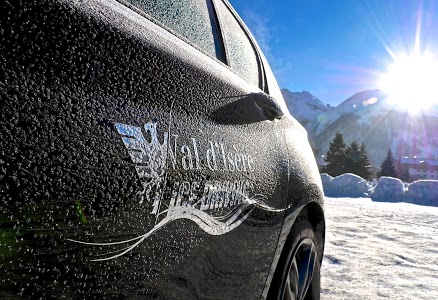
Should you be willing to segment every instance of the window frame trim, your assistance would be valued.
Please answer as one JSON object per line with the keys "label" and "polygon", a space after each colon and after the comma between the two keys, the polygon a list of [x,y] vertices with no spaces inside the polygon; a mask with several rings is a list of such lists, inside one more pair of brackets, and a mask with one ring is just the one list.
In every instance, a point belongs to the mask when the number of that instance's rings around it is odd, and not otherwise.
{"label": "window frame trim", "polygon": [[[255,53],[258,66],[259,76],[259,81],[258,88],[265,92],[265,93],[269,94],[269,91],[267,83],[266,73],[264,69],[264,64],[260,52],[261,51],[256,43],[254,38],[247,27],[243,21],[228,1],[224,0],[211,0],[213,3],[216,10],[217,7],[215,4],[216,1],[221,1],[227,8],[231,14],[233,16],[248,39]],[[222,24],[224,23],[220,14],[216,11],[216,15],[218,16],[219,27],[222,31]],[[246,81],[249,81],[245,78],[244,78],[233,70],[229,64],[227,59],[227,65],[230,70]],[[223,43],[226,53],[227,58],[229,57],[227,44],[224,38]],[[223,38],[223,31],[221,34]]]}
{"label": "window frame trim", "polygon": [[[229,65],[228,54],[226,46],[224,37],[223,36],[223,32],[221,27],[221,23],[217,12],[216,5],[214,0],[206,0],[209,13],[210,21],[212,23],[214,22],[216,26],[217,30],[217,35],[218,39],[217,41],[213,32],[213,39],[215,44],[217,43],[221,50],[224,56],[223,61],[218,58],[217,59],[222,62],[226,65],[228,66]],[[213,25],[212,27],[212,31],[214,31]]]}

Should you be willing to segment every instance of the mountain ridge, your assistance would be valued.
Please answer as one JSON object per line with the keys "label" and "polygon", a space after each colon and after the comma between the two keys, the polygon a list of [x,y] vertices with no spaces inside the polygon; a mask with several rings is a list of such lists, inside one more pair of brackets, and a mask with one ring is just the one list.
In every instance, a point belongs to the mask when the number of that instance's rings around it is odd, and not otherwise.
{"label": "mountain ridge", "polygon": [[327,152],[331,141],[337,132],[342,133],[347,144],[352,142],[365,143],[371,163],[376,167],[380,166],[386,155],[388,148],[391,148],[395,158],[406,157],[438,158],[438,135],[434,132],[438,126],[438,105],[416,115],[411,114],[396,105],[395,101],[390,101],[389,97],[379,90],[367,90],[356,93],[342,102],[336,107],[328,106],[309,92],[292,92],[283,88],[282,94],[291,113],[307,130],[312,147],[319,164],[324,164],[323,157]]}

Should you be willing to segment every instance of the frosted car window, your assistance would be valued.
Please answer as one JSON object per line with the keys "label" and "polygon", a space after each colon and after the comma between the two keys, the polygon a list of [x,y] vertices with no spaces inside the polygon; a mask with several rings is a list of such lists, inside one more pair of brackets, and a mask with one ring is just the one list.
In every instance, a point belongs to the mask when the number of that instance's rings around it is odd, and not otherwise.
{"label": "frosted car window", "polygon": [[233,70],[248,81],[258,86],[259,86],[259,71],[257,57],[253,47],[246,34],[240,25],[228,9],[225,4],[220,1],[216,1],[219,15],[221,22],[221,26],[225,42],[225,45],[228,51],[227,54],[229,65]]}
{"label": "frosted car window", "polygon": [[167,27],[189,40],[209,54],[220,59],[221,54],[216,52],[220,50],[215,45],[212,26],[209,15],[209,12],[206,0],[156,0],[126,0]]}

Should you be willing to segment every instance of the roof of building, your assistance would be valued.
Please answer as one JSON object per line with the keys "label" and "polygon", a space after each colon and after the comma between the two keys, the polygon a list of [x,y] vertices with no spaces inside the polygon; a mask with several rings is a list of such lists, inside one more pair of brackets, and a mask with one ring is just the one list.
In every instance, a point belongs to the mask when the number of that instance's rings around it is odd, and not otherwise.
{"label": "roof of building", "polygon": [[414,157],[412,158],[408,157],[404,157],[400,159],[400,163],[405,164],[410,164],[414,165],[425,164],[433,166],[438,166],[438,160],[432,159],[427,159]]}

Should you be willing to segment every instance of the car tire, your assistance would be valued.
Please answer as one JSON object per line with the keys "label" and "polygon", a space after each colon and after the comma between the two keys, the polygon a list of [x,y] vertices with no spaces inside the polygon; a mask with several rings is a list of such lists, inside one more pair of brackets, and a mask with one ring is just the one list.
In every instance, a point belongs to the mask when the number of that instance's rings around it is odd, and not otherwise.
{"label": "car tire", "polygon": [[291,230],[290,238],[285,246],[288,251],[281,262],[286,262],[276,275],[278,279],[274,281],[271,290],[271,295],[270,299],[283,300],[320,300],[320,263],[321,259],[316,236],[311,224],[306,218],[300,217],[294,224]]}

